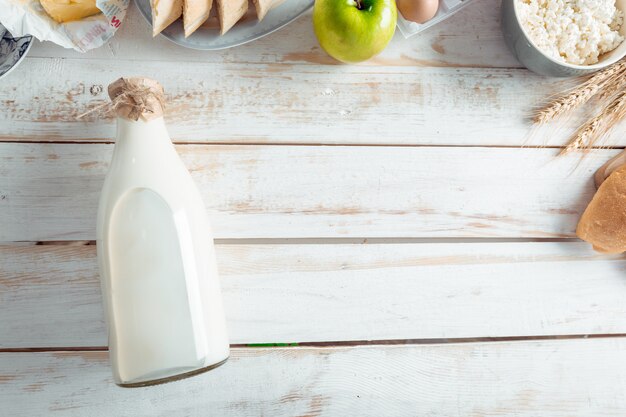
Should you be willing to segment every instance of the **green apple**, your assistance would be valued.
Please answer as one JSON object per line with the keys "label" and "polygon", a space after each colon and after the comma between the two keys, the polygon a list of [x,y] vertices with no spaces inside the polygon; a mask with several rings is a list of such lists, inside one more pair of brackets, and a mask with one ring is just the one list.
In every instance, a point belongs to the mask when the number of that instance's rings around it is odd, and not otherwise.
{"label": "green apple", "polygon": [[314,30],[320,44],[327,53],[336,59],[348,63],[355,63],[367,60],[381,52],[387,45],[394,35],[397,17],[397,11],[395,0],[316,0],[313,13]]}

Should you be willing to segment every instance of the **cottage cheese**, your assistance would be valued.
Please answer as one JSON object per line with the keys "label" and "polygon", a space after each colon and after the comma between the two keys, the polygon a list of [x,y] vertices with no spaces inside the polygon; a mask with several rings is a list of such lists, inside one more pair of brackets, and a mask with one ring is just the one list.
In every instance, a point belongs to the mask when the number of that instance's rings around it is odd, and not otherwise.
{"label": "cottage cheese", "polygon": [[623,12],[617,9],[615,5],[615,0],[516,0],[518,15],[526,33],[537,47],[552,58],[571,64],[584,65],[589,65],[597,63],[601,55],[614,49],[625,39],[618,32],[623,22]]}

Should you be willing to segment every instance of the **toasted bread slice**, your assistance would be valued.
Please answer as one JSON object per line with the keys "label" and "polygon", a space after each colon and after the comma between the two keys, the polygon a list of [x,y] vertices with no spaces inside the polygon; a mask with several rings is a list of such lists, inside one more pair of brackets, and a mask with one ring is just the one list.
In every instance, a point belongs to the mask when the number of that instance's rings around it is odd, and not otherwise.
{"label": "toasted bread slice", "polygon": [[209,16],[212,6],[213,0],[184,0],[183,7],[183,20],[185,37],[189,36],[205,22]]}
{"label": "toasted bread slice", "polygon": [[221,29],[220,31],[223,36],[226,32],[245,15],[248,9],[248,0],[217,0],[217,5],[218,17]]}
{"label": "toasted bread slice", "polygon": [[257,15],[259,21],[263,19],[269,10],[276,6],[280,4],[284,0],[253,0],[255,7]]}
{"label": "toasted bread slice", "polygon": [[158,35],[163,30],[176,20],[182,15],[183,5],[183,0],[151,0],[152,15],[153,35],[154,36]]}

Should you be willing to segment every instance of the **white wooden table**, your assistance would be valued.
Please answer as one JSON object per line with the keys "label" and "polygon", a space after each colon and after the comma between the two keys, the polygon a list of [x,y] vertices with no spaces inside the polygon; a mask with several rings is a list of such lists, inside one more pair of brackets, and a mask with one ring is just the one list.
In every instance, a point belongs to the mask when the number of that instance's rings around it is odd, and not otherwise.
{"label": "white wooden table", "polygon": [[[317,46],[309,15],[265,39],[234,49],[211,53],[182,49],[161,38],[154,39],[134,7],[115,39],[105,47],[83,55],[48,44],[36,44],[21,68],[0,83],[0,406],[1,416],[419,416],[625,416],[626,410],[626,260],[620,256],[601,256],[573,237],[577,220],[594,192],[590,174],[626,143],[618,131],[611,143],[614,148],[593,150],[581,163],[578,155],[554,159],[565,135],[528,135],[527,113],[560,87],[556,81],[536,76],[521,68],[504,46],[499,29],[499,0],[478,0],[467,9],[410,41],[397,36],[384,54],[365,66],[338,66]],[[114,121],[91,115],[80,121],[75,116],[108,99],[102,88],[119,76],[144,75],[160,79],[169,95],[168,124],[179,151],[201,189],[218,239],[218,256],[233,350],[229,362],[215,371],[175,383],[144,389],[122,389],[113,384],[109,367],[94,247],[96,203],[113,146]]]}

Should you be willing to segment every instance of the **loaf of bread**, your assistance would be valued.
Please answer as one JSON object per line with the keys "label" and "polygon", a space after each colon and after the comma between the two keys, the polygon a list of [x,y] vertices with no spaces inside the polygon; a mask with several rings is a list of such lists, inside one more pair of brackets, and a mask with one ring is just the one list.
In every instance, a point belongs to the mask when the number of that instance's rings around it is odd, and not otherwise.
{"label": "loaf of bread", "polygon": [[595,250],[607,253],[621,253],[626,251],[626,165],[621,165],[610,174],[602,183],[580,219],[576,232],[578,237],[592,244]]}

